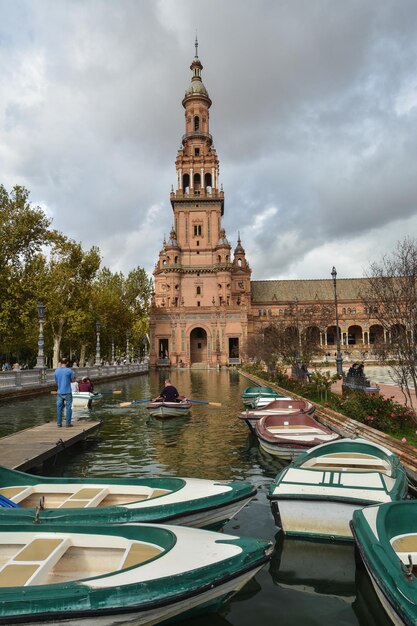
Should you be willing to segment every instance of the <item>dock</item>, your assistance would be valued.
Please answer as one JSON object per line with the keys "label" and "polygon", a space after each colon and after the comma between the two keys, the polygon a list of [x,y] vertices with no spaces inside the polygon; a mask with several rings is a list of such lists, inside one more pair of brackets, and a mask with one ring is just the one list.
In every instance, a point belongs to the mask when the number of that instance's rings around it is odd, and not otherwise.
{"label": "dock", "polygon": [[25,471],[40,465],[45,461],[76,444],[96,434],[102,423],[98,421],[82,421],[74,422],[72,428],[58,428],[55,421],[22,430],[0,439],[1,465],[11,469]]}

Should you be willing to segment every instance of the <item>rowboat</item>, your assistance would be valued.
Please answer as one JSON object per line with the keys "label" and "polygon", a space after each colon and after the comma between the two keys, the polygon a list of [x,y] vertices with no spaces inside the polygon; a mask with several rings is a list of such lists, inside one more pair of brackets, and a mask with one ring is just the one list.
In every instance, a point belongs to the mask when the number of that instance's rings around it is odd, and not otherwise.
{"label": "rowboat", "polygon": [[102,394],[98,393],[82,392],[78,391],[72,393],[72,406],[76,408],[91,408],[93,401],[102,398]]}
{"label": "rowboat", "polygon": [[257,399],[261,396],[265,399],[265,403],[269,402],[274,399],[285,397],[276,392],[270,387],[255,386],[257,387],[247,387],[241,395],[244,405],[249,407],[253,407]]}
{"label": "rowboat", "polygon": [[377,595],[385,611],[393,623],[397,625],[416,625],[417,619],[417,501],[411,500],[378,505],[354,512],[351,526],[354,539],[361,557]]}
{"label": "rowboat", "polygon": [[76,523],[112,523],[117,524],[143,522],[168,522],[203,528],[216,528],[232,517],[256,495],[256,490],[251,484],[239,481],[219,481],[191,478],[162,477],[136,478],[76,478],[42,477],[0,467],[0,498],[9,500],[11,508],[0,508],[0,523],[29,523],[38,517],[43,522],[59,521],[60,525]]}
{"label": "rowboat", "polygon": [[243,587],[269,560],[272,549],[270,542],[177,526],[147,525],[104,526],[100,525],[70,526],[64,529],[52,524],[18,526],[0,526],[0,624],[7,625],[15,624],[50,623],[68,626],[110,626],[116,624],[134,624],[138,626],[151,626],[180,616],[184,617],[198,610],[216,610],[233,594]]}
{"label": "rowboat", "polygon": [[290,415],[296,413],[312,414],[315,410],[315,406],[306,400],[286,399],[281,398],[277,400],[273,400],[261,408],[255,408],[251,410],[247,409],[243,412],[240,413],[239,418],[245,421],[245,422],[254,433],[255,431],[255,424],[260,418],[266,415],[278,414],[279,415]]}
{"label": "rowboat", "polygon": [[292,400],[291,396],[285,396],[281,394],[275,393],[274,396],[260,394],[258,397],[253,400],[251,405],[253,409],[261,409],[268,405],[272,400]]}
{"label": "rowboat", "polygon": [[149,412],[149,416],[162,418],[183,416],[189,414],[192,404],[186,400],[182,400],[179,402],[150,402],[146,407]]}
{"label": "rowboat", "polygon": [[345,439],[320,445],[302,454],[289,466],[279,472],[270,487],[268,496],[276,522],[280,525],[285,534],[312,537],[334,538],[340,540],[353,540],[349,524],[354,511],[369,505],[402,500],[407,495],[407,477],[398,457],[383,446],[359,439]]}
{"label": "rowboat", "polygon": [[285,460],[291,460],[303,452],[323,443],[339,439],[339,435],[325,426],[321,424],[310,415],[302,413],[296,413],[288,415],[266,415],[256,422],[255,429],[255,433],[259,441],[261,448],[266,452]]}

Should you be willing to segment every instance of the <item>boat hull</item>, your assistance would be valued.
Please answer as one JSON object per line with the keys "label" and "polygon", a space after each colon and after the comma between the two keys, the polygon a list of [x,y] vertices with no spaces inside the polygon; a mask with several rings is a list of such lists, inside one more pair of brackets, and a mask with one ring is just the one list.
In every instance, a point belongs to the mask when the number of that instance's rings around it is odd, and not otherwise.
{"label": "boat hull", "polygon": [[[30,567],[36,570],[23,580],[10,580],[0,586],[0,624],[52,624],[94,626],[110,626],[118,624],[150,626],[198,611],[215,610],[249,581],[270,558],[272,550],[270,542],[232,536],[173,526],[128,525],[122,529],[109,526],[75,527],[67,531],[58,531],[50,525],[35,528],[31,525],[17,529],[0,527],[0,550],[5,568],[27,567],[27,553]],[[39,542],[53,545],[45,550],[34,545]],[[74,560],[73,549],[86,556]],[[20,557],[20,543],[26,557]],[[24,572],[9,575],[20,577]],[[91,550],[96,551],[96,557],[92,557]]]}
{"label": "boat hull", "polygon": [[405,472],[396,456],[382,446],[360,439],[353,440],[345,439],[318,446],[303,454],[288,467],[279,472],[270,487],[268,496],[275,518],[285,534],[343,540],[353,540],[349,524],[354,512],[370,505],[400,501],[407,496],[407,480]]}
{"label": "boat hull", "polygon": [[215,481],[203,479],[166,477],[137,479],[75,478],[55,478],[41,477],[11,470],[0,468],[0,495],[10,499],[12,504],[17,504],[19,508],[0,508],[0,523],[28,524],[35,519],[35,508],[42,498],[45,509],[38,513],[40,521],[58,523],[62,525],[77,523],[120,524],[153,522],[172,523],[203,528],[215,528],[237,514],[256,494],[256,488],[248,483],[237,481]]}
{"label": "boat hull", "polygon": [[191,408],[191,403],[179,402],[181,403],[170,403],[151,403],[146,407],[148,411],[150,416],[163,419],[167,418],[174,417],[189,415]]}
{"label": "boat hull", "polygon": [[276,522],[286,535],[308,538],[323,538],[341,541],[352,541],[353,539],[349,523],[355,510],[362,509],[361,505],[341,501],[337,502],[314,500],[282,500],[278,499],[271,503],[272,511]]}
{"label": "boat hull", "polygon": [[404,501],[375,506],[356,512],[351,523],[352,532],[359,552],[375,591],[382,606],[389,617],[394,624],[410,626],[417,624],[417,580],[416,576],[417,554],[417,504],[415,500]]}
{"label": "boat hull", "polygon": [[91,408],[93,401],[101,398],[102,396],[101,394],[97,394],[86,392],[76,392],[72,394],[72,406],[75,408]]}

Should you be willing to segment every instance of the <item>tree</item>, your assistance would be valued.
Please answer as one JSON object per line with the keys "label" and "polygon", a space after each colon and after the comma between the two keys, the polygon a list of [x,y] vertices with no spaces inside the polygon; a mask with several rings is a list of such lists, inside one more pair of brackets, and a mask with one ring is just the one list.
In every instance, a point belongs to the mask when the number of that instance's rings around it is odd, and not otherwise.
{"label": "tree", "polygon": [[382,361],[389,361],[394,382],[403,390],[406,402],[415,412],[417,392],[417,351],[416,347],[417,319],[417,241],[406,237],[403,241],[397,243],[396,248],[392,254],[383,256],[382,260],[371,264],[369,269],[365,274],[367,281],[367,287],[361,295],[362,300],[368,312],[370,324],[378,323],[384,331],[384,340],[376,344],[374,348]]}
{"label": "tree", "polygon": [[92,312],[90,304],[93,283],[100,266],[100,256],[98,248],[93,246],[89,251],[84,252],[80,244],[56,232],[49,261],[45,267],[43,278],[43,299],[47,308],[47,321],[52,329],[53,341],[53,367],[57,367],[59,359],[64,326],[67,325],[75,340],[80,328],[85,328],[89,319],[92,324]]}
{"label": "tree", "polygon": [[22,186],[15,186],[9,195],[4,186],[0,185],[0,332],[2,339],[2,352],[13,353],[17,356],[19,351],[29,353],[36,346],[37,328],[37,308],[40,270],[43,266],[42,247],[49,245],[53,233],[50,229],[50,221],[40,207],[33,207],[29,202],[29,191]]}
{"label": "tree", "polygon": [[322,350],[320,346],[320,333],[323,332],[332,319],[332,311],[327,307],[316,304],[299,306],[299,302],[295,299],[287,308],[285,317],[281,319],[272,319],[248,341],[247,351],[249,356],[265,362],[270,370],[275,369],[276,363],[280,360],[290,365],[295,371],[299,371],[301,364],[309,365],[314,356],[321,354]]}

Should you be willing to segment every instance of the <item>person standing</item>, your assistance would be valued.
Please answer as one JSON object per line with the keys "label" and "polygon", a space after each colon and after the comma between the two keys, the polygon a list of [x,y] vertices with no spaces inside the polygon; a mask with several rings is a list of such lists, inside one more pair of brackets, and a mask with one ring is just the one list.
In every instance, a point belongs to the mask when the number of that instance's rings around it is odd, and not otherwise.
{"label": "person standing", "polygon": [[71,427],[72,407],[72,398],[71,383],[75,377],[73,372],[68,366],[68,359],[61,357],[59,365],[54,374],[54,378],[57,384],[57,400],[56,404],[57,424],[58,427],[62,427],[62,417],[64,406],[66,410],[66,427]]}

